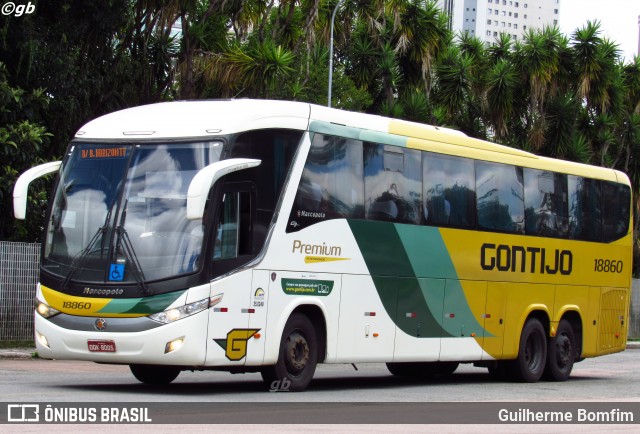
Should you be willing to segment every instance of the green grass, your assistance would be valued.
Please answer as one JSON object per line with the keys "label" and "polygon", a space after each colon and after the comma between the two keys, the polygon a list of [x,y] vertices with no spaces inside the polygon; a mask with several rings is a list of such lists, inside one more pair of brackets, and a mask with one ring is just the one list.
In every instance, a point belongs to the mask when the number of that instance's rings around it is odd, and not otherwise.
{"label": "green grass", "polygon": [[12,341],[0,341],[0,349],[23,348],[35,348],[35,344],[33,340],[22,341],[20,340],[14,340]]}

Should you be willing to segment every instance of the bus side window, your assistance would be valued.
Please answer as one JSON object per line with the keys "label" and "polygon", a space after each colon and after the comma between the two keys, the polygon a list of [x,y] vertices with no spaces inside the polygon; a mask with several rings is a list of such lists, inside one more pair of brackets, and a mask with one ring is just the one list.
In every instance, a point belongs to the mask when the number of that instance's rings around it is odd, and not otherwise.
{"label": "bus side window", "polygon": [[346,218],[364,218],[363,198],[364,194],[363,175],[363,142],[359,140],[323,134],[315,133],[312,142],[289,218],[286,232],[293,232],[327,220]]}
{"label": "bus side window", "polygon": [[422,217],[422,184],[421,155],[420,151],[381,144],[366,142],[364,149],[364,174],[366,219],[419,224]]}
{"label": "bus side window", "polygon": [[494,230],[505,232],[524,233],[524,190],[522,168],[503,164],[478,161],[476,165],[476,180],[478,227],[481,229]]}
{"label": "bus side window", "polygon": [[569,229],[568,238],[573,239],[587,241],[602,241],[602,215],[601,182],[596,180],[581,177],[572,175],[568,175],[568,182],[569,212]]}
{"label": "bus side window", "polygon": [[428,225],[468,228],[475,227],[475,193],[474,162],[470,159],[437,154],[428,152],[423,152],[423,195],[424,199],[423,222]]}
{"label": "bus side window", "polygon": [[626,235],[629,229],[630,212],[630,190],[628,186],[607,182],[602,182],[603,212],[603,242],[612,242]]}
{"label": "bus side window", "polygon": [[548,171],[526,168],[524,172],[525,188],[525,226],[527,234],[551,237],[565,237],[569,229],[568,216],[567,175],[555,173]]}

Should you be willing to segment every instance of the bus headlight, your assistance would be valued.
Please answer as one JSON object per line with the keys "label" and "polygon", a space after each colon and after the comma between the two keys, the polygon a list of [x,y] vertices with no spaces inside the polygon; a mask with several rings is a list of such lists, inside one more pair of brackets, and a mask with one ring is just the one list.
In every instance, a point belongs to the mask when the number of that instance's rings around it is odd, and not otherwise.
{"label": "bus headlight", "polygon": [[49,306],[43,302],[42,302],[36,298],[35,301],[35,310],[44,318],[49,318],[56,315],[60,313],[61,312]]}
{"label": "bus headlight", "polygon": [[176,308],[169,309],[164,311],[149,315],[149,318],[155,321],[166,324],[171,323],[203,311],[209,307],[210,299],[209,298],[198,301]]}

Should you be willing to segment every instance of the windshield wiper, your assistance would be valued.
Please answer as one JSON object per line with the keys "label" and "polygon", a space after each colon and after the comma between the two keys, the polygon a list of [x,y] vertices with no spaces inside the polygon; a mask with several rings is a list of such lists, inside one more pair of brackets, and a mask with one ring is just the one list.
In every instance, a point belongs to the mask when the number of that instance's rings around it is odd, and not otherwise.
{"label": "windshield wiper", "polygon": [[120,221],[116,229],[116,244],[115,253],[117,257],[118,251],[122,251],[126,260],[132,264],[132,274],[137,283],[139,288],[144,295],[150,295],[151,291],[146,284],[146,279],[142,270],[142,268],[127,232],[124,226],[128,202],[126,198],[122,211]]}
{"label": "windshield wiper", "polygon": [[70,271],[65,278],[62,285],[63,290],[68,290],[68,285],[77,271],[85,265],[87,258],[97,243],[99,237],[102,235],[101,242],[100,251],[104,252],[104,247],[106,235],[111,217],[116,201],[114,199],[107,213],[103,224],[95,233],[86,247],[74,257],[70,265],[71,270]]}

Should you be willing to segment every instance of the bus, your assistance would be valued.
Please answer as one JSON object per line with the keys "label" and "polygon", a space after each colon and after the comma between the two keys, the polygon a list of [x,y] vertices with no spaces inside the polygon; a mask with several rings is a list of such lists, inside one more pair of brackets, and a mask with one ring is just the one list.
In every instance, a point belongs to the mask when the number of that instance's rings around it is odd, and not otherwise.
{"label": "bus", "polygon": [[234,373],[259,372],[268,387],[302,392],[310,383],[318,363],[385,363],[392,375],[416,377],[452,374],[460,363],[473,363],[499,378],[525,382],[566,380],[579,360],[625,350],[627,336],[632,264],[631,188],[627,175],[614,170],[541,157],[525,151],[472,138],[454,130],[297,102],[240,99],[236,100],[166,102],[121,110],[98,118],[80,128],[61,161],[35,167],[22,174],[14,188],[14,214],[25,219],[28,184],[39,176],[58,173],[46,220],[34,314],[37,351],[41,357],[128,365],[136,379],[147,384],[169,384],[184,370],[220,370]]}

